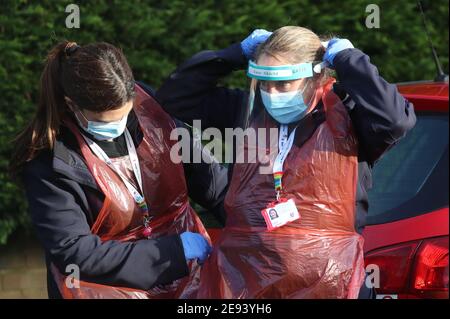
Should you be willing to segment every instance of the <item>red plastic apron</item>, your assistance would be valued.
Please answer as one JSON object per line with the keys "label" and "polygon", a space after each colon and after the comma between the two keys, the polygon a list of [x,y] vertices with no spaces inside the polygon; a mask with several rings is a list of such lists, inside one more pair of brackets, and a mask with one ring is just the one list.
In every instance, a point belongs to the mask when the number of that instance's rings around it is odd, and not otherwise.
{"label": "red plastic apron", "polygon": [[[149,207],[150,215],[154,216],[150,224],[153,230],[150,238],[156,238],[186,231],[197,232],[202,234],[210,240],[203,225],[189,203],[183,167],[181,163],[175,164],[170,157],[170,150],[177,141],[170,140],[170,134],[175,125],[172,119],[161,108],[156,101],[136,85],[136,98],[133,109],[137,117],[144,137],[136,149],[141,170],[144,193]],[[90,171],[94,177],[99,187],[105,196],[103,206],[94,224],[91,229],[92,233],[98,235],[102,241],[112,240],[129,241],[144,239],[142,213],[122,181],[114,171],[94,155],[81,135],[77,126],[72,121],[65,121],[78,140],[82,154]],[[61,293],[64,298],[190,298],[195,296],[198,286],[200,268],[197,263],[189,262],[190,275],[164,287],[156,287],[148,291],[121,287],[115,287],[79,281],[80,288],[68,288],[64,281],[66,277],[62,275],[52,265],[52,271]]]}
{"label": "red plastic apron", "polygon": [[[284,163],[283,189],[282,198],[293,199],[302,218],[269,232],[260,211],[270,202],[275,201],[274,179],[272,174],[260,174],[261,162],[253,163],[235,164],[230,187],[225,200],[227,223],[216,244],[212,255],[203,267],[198,297],[203,298],[357,298],[364,276],[363,251],[363,238],[354,230],[357,174],[357,142],[348,113],[341,101],[332,91],[333,78],[315,93],[314,106],[321,98],[324,105],[326,120],[318,126],[311,137],[300,148],[294,144]],[[262,114],[249,125],[254,128],[276,127],[276,123],[267,116]],[[273,146],[267,138],[266,145],[262,145],[272,165],[278,152],[278,139]],[[251,146],[246,144],[243,152],[248,152]]]}

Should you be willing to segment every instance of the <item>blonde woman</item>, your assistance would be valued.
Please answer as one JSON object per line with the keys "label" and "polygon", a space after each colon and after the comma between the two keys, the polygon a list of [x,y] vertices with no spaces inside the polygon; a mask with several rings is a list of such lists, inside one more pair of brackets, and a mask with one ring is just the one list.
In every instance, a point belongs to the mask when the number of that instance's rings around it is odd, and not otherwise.
{"label": "blonde woman", "polygon": [[[158,99],[169,113],[189,122],[195,119],[202,119],[202,127],[234,128],[247,126],[251,129],[278,129],[279,138],[266,140],[266,145],[244,145],[244,151],[255,148],[266,150],[273,174],[262,174],[260,169],[264,164],[260,158],[255,163],[233,163],[232,176],[225,202],[227,217],[226,225],[209,260],[204,265],[198,297],[207,298],[347,298],[370,297],[370,292],[364,285],[363,240],[361,236],[368,207],[367,191],[371,183],[371,168],[379,158],[414,126],[416,121],[413,106],[400,95],[395,86],[386,82],[371,63],[368,56],[354,47],[349,40],[333,39],[327,45],[312,31],[302,27],[286,26],[271,33],[257,29],[245,40],[221,51],[207,51],[199,53],[179,67],[168,79],[158,93]],[[246,67],[251,78],[250,93],[217,86],[218,80],[232,72]],[[336,71],[339,83],[329,75],[328,68]]]}

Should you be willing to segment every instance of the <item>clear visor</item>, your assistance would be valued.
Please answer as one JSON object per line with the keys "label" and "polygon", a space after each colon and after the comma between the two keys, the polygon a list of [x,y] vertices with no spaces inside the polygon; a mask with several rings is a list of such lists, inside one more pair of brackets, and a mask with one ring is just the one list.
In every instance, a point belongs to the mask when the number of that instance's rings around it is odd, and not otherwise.
{"label": "clear visor", "polygon": [[[269,81],[289,81],[293,80],[306,79],[306,82],[302,90],[303,91],[312,84],[314,76],[323,72],[326,65],[322,62],[309,62],[292,65],[270,66],[262,66],[258,65],[253,61],[249,61],[249,65],[247,70],[247,74],[251,79],[248,106],[245,113],[246,114],[245,121],[245,127],[248,127],[251,117],[257,116],[263,109],[265,107],[261,104],[260,97],[260,89],[266,90],[265,89],[263,84]],[[308,103],[312,101],[304,101]]]}

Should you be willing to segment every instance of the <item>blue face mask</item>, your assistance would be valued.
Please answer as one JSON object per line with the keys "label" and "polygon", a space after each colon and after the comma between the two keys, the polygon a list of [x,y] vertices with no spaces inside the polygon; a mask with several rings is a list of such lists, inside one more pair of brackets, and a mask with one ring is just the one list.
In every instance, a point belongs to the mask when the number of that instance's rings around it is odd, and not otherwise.
{"label": "blue face mask", "polygon": [[75,116],[80,126],[88,133],[92,135],[95,139],[100,141],[113,139],[118,137],[123,134],[126,127],[127,121],[127,115],[122,118],[122,119],[118,121],[108,122],[101,122],[91,121],[87,120],[83,113],[79,111],[88,123],[87,129],[78,118],[78,116]]}
{"label": "blue face mask", "polygon": [[260,90],[262,101],[268,113],[278,122],[282,124],[289,124],[298,121],[305,116],[308,106],[304,101],[302,91],[293,91],[281,93],[269,93],[261,89]]}

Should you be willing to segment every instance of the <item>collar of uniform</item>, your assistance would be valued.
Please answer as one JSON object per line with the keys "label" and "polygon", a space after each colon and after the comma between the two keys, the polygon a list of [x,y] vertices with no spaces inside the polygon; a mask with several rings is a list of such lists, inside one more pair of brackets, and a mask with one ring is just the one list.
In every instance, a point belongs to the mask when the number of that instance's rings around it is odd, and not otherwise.
{"label": "collar of uniform", "polygon": [[[97,189],[99,188],[94,178],[89,170],[83,157],[81,156],[78,143],[76,138],[68,128],[64,126],[62,126],[54,146],[53,153],[53,170],[79,183]],[[141,142],[143,135],[139,127],[138,120],[133,110],[132,109],[127,121],[127,127],[131,134],[136,146]]]}

